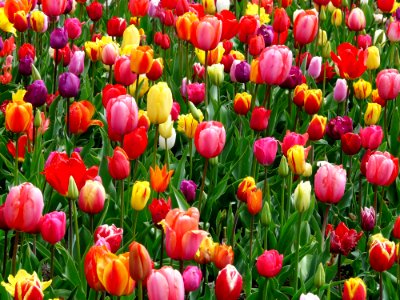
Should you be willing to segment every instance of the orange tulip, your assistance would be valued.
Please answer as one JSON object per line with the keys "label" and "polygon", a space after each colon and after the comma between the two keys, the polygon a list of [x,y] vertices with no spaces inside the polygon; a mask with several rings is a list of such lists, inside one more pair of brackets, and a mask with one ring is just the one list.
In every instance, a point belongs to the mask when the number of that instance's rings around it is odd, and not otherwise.
{"label": "orange tulip", "polygon": [[171,177],[174,172],[173,170],[167,171],[167,167],[165,164],[161,170],[157,165],[155,169],[155,171],[151,166],[150,169],[150,181],[152,189],[158,193],[160,193],[164,192],[167,188],[170,181]]}
{"label": "orange tulip", "polygon": [[193,22],[198,20],[198,18],[196,14],[192,12],[188,12],[178,17],[175,24],[176,30],[178,37],[182,40],[189,41],[191,36],[191,26]]}
{"label": "orange tulip", "polygon": [[91,120],[95,112],[95,108],[89,101],[83,100],[84,101],[75,102],[71,105],[69,110],[70,116],[70,120],[69,129],[72,134],[80,134],[86,132],[89,126],[96,125],[103,127],[103,123],[99,120]]}
{"label": "orange tulip", "polygon": [[153,49],[149,46],[140,46],[135,49],[132,50],[131,55],[131,71],[137,74],[144,74],[150,71],[152,65],[153,59]]}
{"label": "orange tulip", "polygon": [[32,109],[32,104],[19,100],[15,100],[9,103],[6,108],[6,119],[5,117],[6,125],[6,129],[12,132],[16,133],[20,133],[24,132],[28,130],[33,116]]}
{"label": "orange tulip", "polygon": [[247,206],[249,213],[253,215],[253,216],[260,212],[262,208],[262,193],[261,189],[254,189],[252,190],[248,190],[247,193]]}
{"label": "orange tulip", "polygon": [[84,262],[84,271],[87,282],[90,287],[96,291],[104,291],[104,287],[100,281],[98,276],[97,274],[97,270],[98,258],[106,255],[109,251],[106,247],[107,246],[92,246],[87,253]]}
{"label": "orange tulip", "polygon": [[129,266],[130,276],[136,281],[143,281],[151,274],[152,270],[152,266],[151,259],[147,250],[141,243],[134,242],[130,245]]}
{"label": "orange tulip", "polygon": [[250,80],[252,83],[261,84],[263,83],[263,81],[261,77],[261,73],[259,71],[259,62],[258,58],[254,59],[253,59],[251,63],[250,74]]}
{"label": "orange tulip", "polygon": [[215,246],[214,253],[213,261],[216,267],[221,270],[221,269],[225,268],[226,265],[231,264],[233,265],[234,261],[234,253],[232,247],[228,245],[224,244],[219,244]]}
{"label": "orange tulip", "polygon": [[247,192],[248,190],[252,190],[256,188],[255,182],[254,178],[249,176],[249,177],[244,178],[241,182],[238,187],[237,194],[236,194],[239,200],[243,202],[247,202]]}
{"label": "orange tulip", "polygon": [[4,11],[8,19],[11,23],[14,23],[14,14],[18,12],[19,11],[23,11],[27,13],[31,10],[32,2],[33,1],[23,0],[6,0],[5,3],[4,7]]}

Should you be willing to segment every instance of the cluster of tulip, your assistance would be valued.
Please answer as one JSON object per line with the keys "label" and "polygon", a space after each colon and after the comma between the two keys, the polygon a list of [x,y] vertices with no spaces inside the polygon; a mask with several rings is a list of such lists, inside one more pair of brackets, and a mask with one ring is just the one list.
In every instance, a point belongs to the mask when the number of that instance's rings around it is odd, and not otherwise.
{"label": "cluster of tulip", "polygon": [[1,127],[0,218],[0,247],[3,251],[0,298],[31,299],[96,299],[100,298],[131,299],[133,294],[139,299],[207,299],[351,299],[356,300],[394,298],[400,294],[400,186],[398,157],[400,153],[399,99],[400,87],[400,4],[392,0],[235,1],[220,0],[0,0],[0,120]]}

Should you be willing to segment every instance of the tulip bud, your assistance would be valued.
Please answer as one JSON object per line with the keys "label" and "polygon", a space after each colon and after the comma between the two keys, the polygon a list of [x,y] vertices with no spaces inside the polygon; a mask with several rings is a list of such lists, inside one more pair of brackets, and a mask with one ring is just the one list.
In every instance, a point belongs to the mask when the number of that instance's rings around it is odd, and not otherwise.
{"label": "tulip bud", "polygon": [[325,283],[325,271],[322,263],[320,263],[317,268],[317,270],[314,277],[314,285],[318,288],[322,287]]}
{"label": "tulip bud", "polygon": [[150,188],[150,183],[147,181],[136,181],[133,186],[131,198],[131,207],[137,211],[139,211],[143,210],[146,205],[151,193]]}
{"label": "tulip bud", "polygon": [[220,86],[224,80],[224,67],[222,64],[218,63],[219,64],[214,64],[210,66],[207,68],[208,78],[209,78],[211,83],[217,86]]}
{"label": "tulip bud", "polygon": [[269,204],[267,203],[269,202],[265,202],[262,209],[261,213],[261,217],[260,220],[262,225],[266,227],[268,227],[272,222],[272,217]]}
{"label": "tulip bud", "polygon": [[337,79],[336,84],[334,88],[333,95],[334,100],[339,103],[344,101],[347,97],[348,88],[347,83],[345,79]]}
{"label": "tulip bud", "polygon": [[331,45],[330,41],[328,41],[323,45],[322,50],[322,57],[326,59],[329,59],[330,57],[331,49]]}
{"label": "tulip bud", "polygon": [[201,270],[196,266],[187,266],[182,275],[185,289],[185,292],[188,293],[197,290],[200,286],[203,276]]}
{"label": "tulip bud", "polygon": [[235,95],[234,102],[234,111],[239,115],[246,115],[250,109],[252,96],[246,92],[242,92],[244,93],[238,93]]}
{"label": "tulip bud", "polygon": [[303,172],[302,176],[305,177],[310,177],[312,174],[312,165],[310,163],[306,163],[304,172]]}
{"label": "tulip bud", "polygon": [[173,127],[173,123],[171,119],[171,117],[169,114],[167,121],[161,124],[159,124],[159,132],[160,136],[166,139],[170,138],[172,135]]}
{"label": "tulip bud", "polygon": [[65,234],[66,230],[66,214],[63,212],[54,211],[43,216],[40,222],[40,231],[43,239],[49,243],[53,245],[57,243],[62,240]]}
{"label": "tulip bud", "polygon": [[296,209],[299,213],[302,213],[308,209],[310,205],[311,193],[311,185],[309,181],[303,182],[302,180],[297,186],[294,192],[293,197],[293,203]]}
{"label": "tulip bud", "polygon": [[102,211],[104,207],[104,204],[106,195],[105,190],[103,186],[100,181],[87,180],[85,184],[82,188],[79,194],[78,205],[80,209],[86,213],[91,214],[96,214]]}
{"label": "tulip bud", "polygon": [[268,110],[263,107],[255,107],[252,112],[250,122],[250,128],[256,131],[262,131],[264,130],[268,127],[268,123],[271,112],[271,110]]}
{"label": "tulip bud", "polygon": [[69,179],[68,191],[67,196],[69,199],[73,199],[73,200],[78,198],[79,194],[79,192],[75,181],[73,176],[70,176]]}
{"label": "tulip bud", "polygon": [[143,245],[134,241],[129,247],[129,270],[130,276],[133,280],[138,281],[143,281],[151,274],[152,270],[152,266],[151,259],[147,250]]}
{"label": "tulip bud", "polygon": [[262,207],[262,190],[260,189],[255,189],[251,190],[248,190],[247,193],[247,208],[250,214],[254,215],[253,216],[257,214],[261,211]]}
{"label": "tulip bud", "polygon": [[282,155],[280,163],[278,168],[278,172],[279,176],[284,177],[288,176],[289,172],[289,169],[287,160],[285,156],[283,155]]}
{"label": "tulip bud", "polygon": [[32,66],[32,80],[34,80],[32,81],[41,80],[41,76],[39,71],[37,69],[33,63]]}
{"label": "tulip bud", "polygon": [[42,125],[42,122],[41,113],[39,109],[37,109],[34,117],[34,125],[37,129],[38,128]]}
{"label": "tulip bud", "polygon": [[195,182],[191,180],[182,180],[181,184],[180,185],[180,189],[183,194],[184,195],[187,202],[189,202],[189,203],[194,201],[196,196],[196,192],[197,186]]}
{"label": "tulip bud", "polygon": [[327,40],[327,35],[326,31],[325,31],[321,29],[320,29],[318,33],[318,46],[323,46],[327,43],[328,39]]}
{"label": "tulip bud", "polygon": [[375,125],[379,120],[382,108],[380,104],[376,103],[369,103],[368,102],[366,111],[364,115],[364,121],[366,125]]}
{"label": "tulip bud", "polygon": [[364,231],[371,231],[374,229],[376,220],[376,215],[375,211],[373,207],[364,207],[361,211],[361,226]]}
{"label": "tulip bud", "polygon": [[337,27],[341,25],[343,17],[342,16],[342,12],[340,8],[336,8],[333,12],[331,17],[331,21],[332,25],[336,26]]}
{"label": "tulip bud", "polygon": [[128,177],[130,172],[130,162],[128,157],[124,150],[118,146],[114,149],[114,152],[113,157],[107,157],[108,162],[108,166],[109,172],[112,178],[118,180],[122,180]]}
{"label": "tulip bud", "polygon": [[196,121],[201,122],[203,122],[202,121],[204,117],[201,111],[197,108],[196,107],[193,103],[189,101],[189,109],[191,114]]}

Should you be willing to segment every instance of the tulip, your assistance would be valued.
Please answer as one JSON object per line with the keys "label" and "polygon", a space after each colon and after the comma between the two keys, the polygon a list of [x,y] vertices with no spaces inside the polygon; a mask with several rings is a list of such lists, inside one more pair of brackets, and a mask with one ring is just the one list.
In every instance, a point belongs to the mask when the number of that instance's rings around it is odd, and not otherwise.
{"label": "tulip", "polygon": [[385,100],[391,100],[396,98],[400,91],[400,76],[399,72],[395,69],[386,69],[379,72],[376,79],[376,85],[378,90],[379,96]]}
{"label": "tulip", "polygon": [[309,181],[304,182],[302,180],[297,186],[294,192],[293,197],[294,206],[299,213],[303,213],[304,212],[309,208],[311,199],[311,186]]}
{"label": "tulip", "polygon": [[48,18],[42,11],[36,10],[31,12],[29,20],[30,24],[30,28],[31,27],[33,31],[40,33],[46,32],[48,28]]}
{"label": "tulip", "polygon": [[222,30],[222,22],[213,16],[205,16],[199,20],[194,20],[191,26],[190,40],[195,47],[200,49],[206,51],[212,50],[216,48],[221,38]]}
{"label": "tulip", "polygon": [[221,269],[225,268],[228,264],[232,265],[234,261],[234,253],[232,247],[225,244],[215,244],[215,246],[213,250],[213,262],[217,268],[221,270]]}
{"label": "tulip", "polygon": [[259,274],[264,277],[270,278],[274,277],[279,274],[282,268],[283,259],[283,255],[281,254],[276,250],[265,250],[263,254],[257,258],[256,267]]}
{"label": "tulip", "polygon": [[287,154],[288,164],[291,170],[294,174],[301,175],[304,173],[306,167],[306,163],[305,161],[307,157],[309,149],[310,148],[304,149],[304,147],[300,145],[295,145],[288,149]]}
{"label": "tulip", "polygon": [[103,8],[102,4],[97,1],[93,1],[90,5],[86,6],[86,10],[89,17],[93,22],[96,22],[100,20],[103,14]]}
{"label": "tulip", "polygon": [[198,126],[199,122],[195,119],[191,113],[190,114],[184,115],[180,115],[178,118],[178,131],[182,132],[183,133],[189,138],[194,138],[195,136],[196,130]]}
{"label": "tulip", "polygon": [[137,48],[132,50],[131,57],[131,71],[137,74],[144,74],[150,71],[151,65],[152,67],[153,57],[153,49],[148,46],[140,46]]}
{"label": "tulip", "polygon": [[108,163],[108,169],[112,178],[117,180],[121,180],[125,179],[129,176],[130,172],[130,164],[129,159],[127,155],[123,149],[118,146],[114,149],[113,157],[107,157]]}
{"label": "tulip", "polygon": [[62,240],[65,234],[66,230],[66,214],[63,212],[54,211],[47,214],[42,217],[40,221],[40,230],[43,240],[53,245]]}
{"label": "tulip", "polygon": [[125,86],[128,86],[132,84],[136,81],[137,77],[137,75],[131,71],[130,66],[130,58],[126,56],[122,56],[118,58],[117,58],[115,62],[114,71],[114,77],[116,82]]}
{"label": "tulip", "polygon": [[42,0],[42,9],[45,14],[49,17],[53,17],[51,18],[57,17],[63,14],[65,10],[67,3],[67,1],[65,0],[56,1],[50,0]]}
{"label": "tulip", "polygon": [[218,63],[219,64],[214,64],[210,66],[207,67],[208,77],[210,81],[213,85],[219,86],[223,83],[224,79],[224,67],[222,64]]}
{"label": "tulip", "polygon": [[364,73],[367,68],[366,63],[368,52],[367,50],[361,50],[357,48],[349,43],[341,43],[337,48],[337,55],[331,51],[331,57],[333,61],[339,69],[340,77],[347,79],[355,79],[359,77]]}
{"label": "tulip", "polygon": [[386,152],[382,153],[382,152],[377,151],[372,153],[368,160],[366,164],[366,175],[368,183],[374,184],[380,186],[388,186],[392,184],[397,177],[399,168],[398,158],[394,158],[390,153]]}
{"label": "tulip", "polygon": [[398,216],[395,221],[394,226],[393,224],[393,229],[392,234],[395,239],[400,239],[400,216]]}
{"label": "tulip", "polygon": [[385,13],[389,13],[392,12],[393,6],[394,8],[395,1],[393,0],[378,0],[377,2],[377,6],[381,11]]}
{"label": "tulip", "polygon": [[372,243],[369,250],[369,258],[370,264],[373,269],[378,272],[382,272],[387,270],[391,268],[394,263],[395,259],[395,243],[390,241],[386,239],[381,240],[375,239]]}
{"label": "tulip", "polygon": [[310,76],[315,79],[319,77],[321,73],[322,57],[314,56],[311,60],[310,64],[307,71]]}
{"label": "tulip", "polygon": [[4,213],[4,220],[8,227],[14,230],[25,232],[34,232],[39,224],[40,218],[41,218],[44,205],[41,191],[31,183],[27,182],[20,185],[12,187],[5,200]]}
{"label": "tulip", "polygon": [[70,72],[78,76],[84,71],[84,61],[85,55],[84,51],[75,51],[72,57],[68,68],[69,72]]}
{"label": "tulip", "polygon": [[164,165],[162,169],[160,169],[157,165],[154,170],[151,166],[150,169],[150,180],[152,189],[158,193],[160,193],[164,192],[167,188],[169,184],[171,177],[174,172],[175,171],[171,170],[167,171],[167,165]]}
{"label": "tulip", "polygon": [[202,240],[207,234],[207,232],[198,229],[199,219],[200,215],[198,209],[194,207],[190,207],[187,211],[183,211],[176,209],[169,211],[165,218],[165,223],[164,227],[165,233],[165,242],[167,255],[172,259],[183,260],[192,260]]}
{"label": "tulip", "polygon": [[29,56],[25,56],[19,60],[18,71],[21,75],[25,76],[29,76],[32,74],[32,70],[33,58],[32,58]]}
{"label": "tulip", "polygon": [[366,125],[374,125],[378,122],[381,112],[382,109],[380,104],[376,103],[368,103],[366,111],[364,115],[364,121]]}
{"label": "tulip", "polygon": [[239,115],[246,115],[250,109],[251,108],[251,104],[252,96],[246,92],[242,92],[244,93],[238,93],[235,95],[233,107],[234,107],[234,111]]}
{"label": "tulip", "polygon": [[400,21],[398,20],[394,20],[396,21],[391,22],[387,28],[387,36],[390,42],[396,42],[400,41],[400,36],[399,32],[400,26]]}
{"label": "tulip", "polygon": [[74,74],[70,72],[65,72],[59,76],[59,81],[58,90],[61,96],[65,98],[74,98],[78,95],[80,87],[80,79]]}
{"label": "tulip", "polygon": [[197,290],[200,286],[203,276],[201,270],[196,266],[187,266],[182,275],[184,284],[185,292],[188,293]]}
{"label": "tulip", "polygon": [[344,286],[342,298],[344,300],[366,300],[367,298],[367,289],[365,284],[362,279],[357,277],[358,278],[350,278],[344,282]]}
{"label": "tulip", "polygon": [[308,127],[307,132],[310,140],[315,141],[322,139],[325,133],[327,118],[322,116],[316,115],[314,115]]}
{"label": "tulip", "polygon": [[164,199],[153,199],[149,206],[148,207],[150,211],[152,218],[153,223],[156,227],[160,228],[162,227],[158,224],[163,220],[164,220],[166,216],[171,209],[171,199],[169,198],[167,203]]}
{"label": "tulip", "polygon": [[282,88],[291,89],[295,89],[297,86],[302,85],[303,76],[302,72],[300,68],[296,66],[292,66],[287,77],[284,82],[280,84],[281,89]]}
{"label": "tulip", "polygon": [[148,93],[147,100],[147,114],[149,118],[151,123],[156,124],[160,124],[166,122],[171,111],[173,100],[171,91],[166,82],[160,82],[151,87]]}
{"label": "tulip", "polygon": [[346,182],[346,171],[340,166],[335,165],[328,163],[323,164],[315,174],[314,183],[315,194],[318,200],[322,202],[334,204],[338,203],[342,198],[344,194]]}
{"label": "tulip", "polygon": [[368,56],[366,64],[368,70],[375,70],[379,68],[380,64],[380,58],[379,49],[375,46],[371,46],[367,49],[368,52]]}
{"label": "tulip", "polygon": [[80,134],[86,132],[90,126],[95,125],[100,126],[104,126],[102,122],[98,120],[92,120],[95,110],[94,106],[88,101],[83,100],[78,102],[73,102],[69,109],[70,120],[69,127],[69,132],[73,134]]}
{"label": "tulip", "polygon": [[304,104],[305,94],[308,89],[308,88],[307,84],[303,83],[304,84],[297,85],[294,90],[293,97],[293,101],[297,107],[298,106],[300,108],[304,106]]}
{"label": "tulip", "polygon": [[195,146],[200,155],[206,158],[212,158],[218,156],[222,151],[225,145],[226,135],[225,129],[221,122],[214,121],[210,121],[206,122],[203,122],[198,125],[196,129],[194,140]]}
{"label": "tulip", "polygon": [[123,144],[123,148],[130,160],[134,160],[137,159],[143,154],[147,147],[148,143],[148,138],[146,130],[144,127],[138,127],[128,134],[124,135]]}
{"label": "tulip", "polygon": [[234,82],[245,83],[249,81],[250,77],[250,65],[245,61],[234,60],[231,66],[230,73],[230,77],[232,82]]}
{"label": "tulip", "polygon": [[257,31],[257,34],[263,36],[265,45],[265,47],[271,46],[274,38],[274,31],[272,26],[263,24],[263,25],[260,26]]}
{"label": "tulip", "polygon": [[270,165],[274,162],[276,155],[278,147],[278,143],[275,139],[270,137],[266,137],[266,138],[259,139],[254,142],[253,151],[255,157],[260,164],[264,166]]}
{"label": "tulip", "polygon": [[[16,143],[14,143],[11,139],[6,145],[7,149],[14,159],[15,159],[17,155],[19,157],[17,158],[19,162],[24,162],[26,153],[28,150],[28,153],[32,152],[32,149],[28,149],[28,136],[26,134],[19,136],[19,137]],[[18,153],[16,153],[16,144],[18,144]]]}
{"label": "tulip", "polygon": [[373,125],[360,129],[360,134],[362,147],[366,149],[376,150],[381,144],[383,139],[383,132],[382,128],[378,125]]}
{"label": "tulip", "polygon": [[318,32],[318,16],[314,11],[310,10],[302,11],[294,18],[294,23],[293,32],[295,41],[301,45],[305,45],[311,43],[315,38]]}
{"label": "tulip", "polygon": [[253,216],[257,214],[261,211],[262,207],[262,193],[261,189],[254,189],[250,190],[247,190],[246,200],[247,206],[247,208],[250,214]]}
{"label": "tulip", "polygon": [[198,105],[202,103],[204,101],[205,97],[206,90],[205,89],[205,83],[191,83],[186,85],[186,92],[188,100],[192,102],[193,104]]}
{"label": "tulip", "polygon": [[106,243],[107,248],[113,253],[117,252],[120,247],[122,240],[123,233],[123,229],[121,228],[117,228],[113,223],[110,227],[110,225],[105,224],[97,227],[93,235],[94,235],[94,244],[98,243],[99,240],[104,240],[102,241]]}
{"label": "tulip", "polygon": [[195,182],[191,180],[182,180],[180,186],[180,190],[184,196],[187,202],[192,202],[194,201],[196,196],[196,192],[197,186]]}
{"label": "tulip", "polygon": [[108,43],[101,48],[101,60],[103,64],[110,66],[114,64],[115,64],[116,60],[118,56],[119,51],[117,43],[111,42],[109,43]]}
{"label": "tulip", "polygon": [[242,277],[235,267],[232,265],[227,265],[225,268],[219,271],[215,284],[215,292],[217,300],[233,300],[238,299],[241,293],[243,282]]}
{"label": "tulip", "polygon": [[345,79],[337,79],[336,84],[334,88],[334,92],[333,97],[336,102],[343,102],[347,97],[348,90],[347,83]]}
{"label": "tulip", "polygon": [[371,83],[368,82],[362,79],[357,80],[359,81],[353,83],[354,93],[356,98],[362,100],[363,100],[369,97],[372,91],[372,88]]}
{"label": "tulip", "polygon": [[134,241],[129,247],[129,270],[130,276],[133,280],[138,281],[144,281],[151,274],[152,270],[152,262],[148,252],[146,248],[141,244]]}
{"label": "tulip", "polygon": [[356,233],[356,230],[347,228],[347,226],[341,221],[335,230],[331,229],[330,232],[330,252],[336,254],[341,254],[347,256],[356,246],[359,240],[363,236],[363,232]]}
{"label": "tulip", "polygon": [[290,25],[290,20],[285,9],[286,8],[279,7],[281,8],[275,8],[274,13],[273,28],[274,32],[277,32],[278,34],[287,31]]}
{"label": "tulip", "polygon": [[69,39],[74,40],[80,37],[81,35],[82,29],[82,25],[79,19],[75,18],[68,18],[64,21],[64,25],[66,32],[67,30],[68,37]]}
{"label": "tulip", "polygon": [[364,207],[361,211],[361,228],[365,231],[371,231],[374,229],[376,222],[376,214],[374,209],[371,205],[371,207]]}
{"label": "tulip", "polygon": [[79,193],[78,204],[79,208],[84,212],[90,214],[95,214],[99,213],[103,210],[106,196],[105,190],[101,182],[91,180],[87,180],[85,184],[82,188]]}
{"label": "tulip", "polygon": [[147,286],[148,296],[149,300],[174,299],[180,300],[184,299],[185,294],[184,282],[182,276],[179,271],[175,270],[169,266],[165,266],[158,270],[153,271],[148,278],[147,282]]}
{"label": "tulip", "polygon": [[304,93],[304,109],[307,114],[312,115],[318,112],[321,106],[322,102],[322,91],[319,89],[307,89]]}
{"label": "tulip", "polygon": [[359,31],[363,30],[366,26],[366,19],[364,13],[360,8],[356,7],[357,8],[353,8],[350,13],[347,20],[347,25],[350,31]]}
{"label": "tulip", "polygon": [[103,88],[102,93],[102,99],[103,107],[106,108],[109,101],[113,98],[117,98],[118,96],[125,95],[126,93],[126,88],[119,84],[114,85],[110,84],[108,84]]}
{"label": "tulip", "polygon": [[127,26],[127,23],[125,19],[116,17],[117,16],[113,16],[112,18],[107,21],[107,33],[109,36],[116,37],[122,37],[123,33]]}
{"label": "tulip", "polygon": [[383,99],[380,97],[377,89],[374,89],[372,92],[372,102],[381,105],[381,107],[385,107],[387,101]]}
{"label": "tulip", "polygon": [[336,140],[340,140],[342,135],[348,132],[352,132],[353,130],[353,123],[351,118],[347,116],[341,117],[339,116],[329,120],[326,132],[328,136]]}
{"label": "tulip", "polygon": [[341,136],[341,147],[343,152],[348,155],[353,155],[359,152],[361,147],[361,139],[360,135],[351,132],[347,132]]}
{"label": "tulip", "polygon": [[252,37],[249,42],[249,52],[251,55],[255,57],[258,56],[265,47],[265,43],[264,38],[262,35],[257,35],[253,37]]}
{"label": "tulip", "polygon": [[151,193],[150,189],[150,185],[148,181],[136,181],[133,186],[131,198],[131,207],[137,211],[140,211],[144,209],[146,205]]}
{"label": "tulip", "polygon": [[268,126],[268,123],[271,112],[271,110],[268,110],[263,107],[259,106],[261,107],[256,107],[253,109],[250,121],[250,128],[256,131],[261,131],[265,130]]}
{"label": "tulip", "polygon": [[258,28],[259,28],[260,24],[259,20],[253,15],[246,15],[240,18],[239,25],[237,35],[239,41],[243,43],[248,44],[251,38],[255,36],[256,36]]}
{"label": "tulip", "polygon": [[27,103],[19,100],[15,100],[7,104],[5,114],[5,121],[6,129],[14,133],[20,133],[24,132],[29,128],[32,118],[32,103]]}
{"label": "tulip", "polygon": [[283,83],[289,74],[292,64],[292,53],[288,47],[279,45],[278,46],[274,45],[266,48],[263,50],[259,58],[259,71],[261,75],[262,80],[267,84],[272,85],[278,85]]}
{"label": "tulip", "polygon": [[198,21],[198,18],[196,14],[192,12],[186,12],[186,13],[178,17],[175,24],[177,34],[179,39],[183,40],[188,41],[190,40],[191,32],[191,26],[194,21]]}
{"label": "tulip", "polygon": [[127,95],[122,95],[115,98],[112,98],[107,104],[106,110],[108,127],[108,131],[110,139],[116,141],[121,141],[125,135],[130,133],[137,127],[138,121],[138,110],[137,105],[135,101],[131,96]]}
{"label": "tulip", "polygon": [[194,259],[197,263],[202,264],[206,264],[211,263],[214,259],[214,252],[215,248],[218,244],[219,243],[214,243],[211,236],[207,236],[205,237],[204,237],[194,257]]}
{"label": "tulip", "polygon": [[153,60],[153,62],[149,72],[146,73],[146,77],[150,80],[155,81],[159,79],[163,73],[163,67],[164,69],[163,63],[161,58],[160,58]]}
{"label": "tulip", "polygon": [[85,257],[84,264],[84,271],[87,283],[88,283],[89,287],[95,290],[96,291],[102,291],[105,289],[104,288],[99,279],[97,273],[98,257],[105,256],[109,253],[107,248],[105,247],[107,246],[97,246],[95,245],[91,247],[90,248]]}
{"label": "tulip", "polygon": [[287,132],[284,138],[283,139],[281,146],[282,150],[282,153],[286,156],[289,149],[290,148],[295,145],[305,146],[305,145],[307,142],[308,138],[308,134],[306,133],[301,135],[294,132],[287,131]]}
{"label": "tulip", "polygon": [[50,35],[50,47],[57,50],[57,49],[61,49],[65,47],[67,45],[68,41],[68,34],[65,28],[57,28],[53,30]]}
{"label": "tulip", "polygon": [[128,8],[133,17],[142,17],[146,16],[149,9],[150,3],[150,1],[148,0],[130,0],[128,4]]}
{"label": "tulip", "polygon": [[17,12],[14,15],[14,26],[17,31],[23,33],[21,32],[25,32],[28,28],[28,20],[25,11],[22,10]]}
{"label": "tulip", "polygon": [[47,90],[46,86],[42,80],[35,80],[32,84],[27,87],[27,91],[25,95],[24,96],[24,101],[31,103],[34,107],[39,107],[43,105],[46,101],[47,95]]}
{"label": "tulip", "polygon": [[236,194],[239,200],[243,202],[247,202],[247,192],[252,190],[256,189],[255,181],[253,177],[245,177],[241,182],[238,187],[237,192]]}

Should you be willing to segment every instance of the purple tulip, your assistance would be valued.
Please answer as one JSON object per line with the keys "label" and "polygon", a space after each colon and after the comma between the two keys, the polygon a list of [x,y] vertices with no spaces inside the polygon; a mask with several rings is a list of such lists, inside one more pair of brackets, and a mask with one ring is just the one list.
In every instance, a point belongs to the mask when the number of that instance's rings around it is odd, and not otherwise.
{"label": "purple tulip", "polygon": [[374,228],[375,227],[376,215],[375,211],[373,207],[367,208],[369,207],[364,207],[361,211],[361,226],[364,231],[372,231]]}
{"label": "purple tulip", "polygon": [[396,20],[399,21],[400,21],[400,8],[398,8],[397,7],[396,12],[395,16],[396,14]]}
{"label": "purple tulip", "polygon": [[75,1],[71,0],[67,0],[66,2],[66,6],[63,14],[65,14],[65,15],[71,12],[71,11],[73,7],[73,2]]}
{"label": "purple tulip", "polygon": [[341,117],[342,116],[337,116],[329,121],[327,125],[326,130],[327,135],[333,139],[337,140],[341,139],[342,135],[348,132],[352,132],[353,130],[353,122],[351,118],[347,116]]}
{"label": "purple tulip", "polygon": [[67,31],[63,28],[55,28],[50,35],[50,44],[51,48],[56,49],[61,49],[65,47],[67,45],[68,41],[68,35]]}
{"label": "purple tulip", "polygon": [[35,80],[32,84],[27,87],[27,91],[25,95],[24,96],[24,101],[31,103],[34,107],[39,107],[46,103],[47,93],[48,93],[47,88],[43,80]]}
{"label": "purple tulip", "polygon": [[257,31],[257,34],[263,36],[265,44],[265,47],[271,46],[273,41],[274,35],[273,27],[270,25],[261,25]]}
{"label": "purple tulip", "polygon": [[0,37],[0,51],[2,51],[4,46],[4,45],[2,37]]}
{"label": "purple tulip", "polygon": [[180,187],[180,189],[184,196],[187,201],[188,202],[193,202],[196,196],[196,192],[197,186],[195,182],[191,180],[182,180]]}
{"label": "purple tulip", "polygon": [[334,88],[334,92],[333,97],[336,102],[343,102],[347,97],[348,88],[347,83],[345,79],[337,79],[336,84]]}
{"label": "purple tulip", "polygon": [[80,87],[80,79],[74,74],[70,72],[65,72],[59,76],[59,87],[58,89],[61,96],[65,98],[75,98],[78,94]]}
{"label": "purple tulip", "polygon": [[230,75],[231,81],[236,82],[245,83],[249,81],[250,77],[250,65],[245,61],[234,60],[231,67],[230,71]]}
{"label": "purple tulip", "polygon": [[28,55],[27,55],[19,60],[19,68],[18,70],[20,74],[24,76],[28,76],[31,75],[32,71],[32,68],[33,58],[32,58]]}
{"label": "purple tulip", "polygon": [[85,55],[84,51],[75,51],[72,57],[68,68],[70,72],[78,76],[83,72],[84,68],[84,61]]}
{"label": "purple tulip", "polygon": [[301,84],[303,79],[303,75],[301,70],[300,68],[296,66],[292,66],[289,72],[289,74],[285,80],[280,86],[282,88],[290,89],[294,89],[296,86]]}

